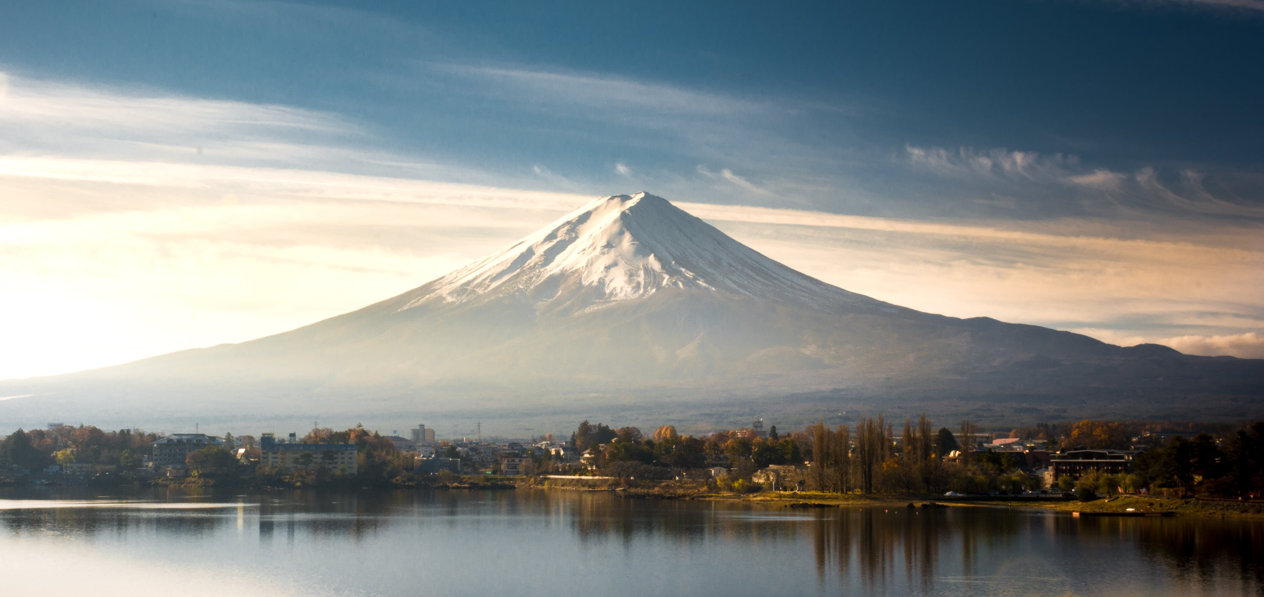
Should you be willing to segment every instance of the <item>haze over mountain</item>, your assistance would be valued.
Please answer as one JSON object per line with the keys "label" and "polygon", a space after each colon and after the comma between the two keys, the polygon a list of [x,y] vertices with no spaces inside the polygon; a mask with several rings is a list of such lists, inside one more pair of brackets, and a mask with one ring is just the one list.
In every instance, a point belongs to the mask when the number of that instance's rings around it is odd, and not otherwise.
{"label": "haze over mountain", "polygon": [[0,401],[0,422],[28,426],[55,419],[140,425],[172,420],[312,420],[383,421],[404,418],[599,416],[634,403],[661,412],[738,412],[751,400],[812,416],[877,399],[892,407],[942,409],[944,403],[1024,405],[1046,415],[1095,402],[1135,417],[1259,415],[1264,399],[1264,361],[1188,356],[1155,344],[1123,348],[1077,334],[980,318],[960,319],[919,312],[846,291],[776,263],[659,197],[641,194],[599,198],[502,251],[396,297],[292,331],[244,343],[184,351],[113,367],[67,375],[0,382],[0,396],[22,396]]}

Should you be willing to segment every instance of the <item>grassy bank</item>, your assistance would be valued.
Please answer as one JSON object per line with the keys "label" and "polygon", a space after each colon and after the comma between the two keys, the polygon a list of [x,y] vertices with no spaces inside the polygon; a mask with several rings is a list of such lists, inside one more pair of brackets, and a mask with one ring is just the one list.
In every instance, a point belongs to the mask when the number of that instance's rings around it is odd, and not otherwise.
{"label": "grassy bank", "polygon": [[1107,499],[1099,499],[1087,502],[1076,501],[1053,503],[1025,504],[1005,502],[975,505],[1024,507],[1095,514],[1164,514],[1182,516],[1247,518],[1264,520],[1264,504],[1257,502],[1219,501],[1208,500],[1155,498],[1144,496],[1121,496]]}

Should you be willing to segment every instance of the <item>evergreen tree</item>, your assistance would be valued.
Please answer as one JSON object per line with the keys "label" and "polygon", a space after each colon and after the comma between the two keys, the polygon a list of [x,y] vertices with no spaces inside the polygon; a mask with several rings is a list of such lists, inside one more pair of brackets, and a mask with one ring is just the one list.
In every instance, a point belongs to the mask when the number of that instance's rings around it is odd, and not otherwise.
{"label": "evergreen tree", "polygon": [[941,458],[949,454],[951,451],[960,449],[959,445],[953,433],[948,428],[944,427],[939,430],[935,439],[935,451]]}
{"label": "evergreen tree", "polygon": [[0,443],[0,465],[15,465],[26,468],[33,469],[42,468],[48,464],[50,458],[36,449],[31,443],[30,439],[23,429],[19,429]]}

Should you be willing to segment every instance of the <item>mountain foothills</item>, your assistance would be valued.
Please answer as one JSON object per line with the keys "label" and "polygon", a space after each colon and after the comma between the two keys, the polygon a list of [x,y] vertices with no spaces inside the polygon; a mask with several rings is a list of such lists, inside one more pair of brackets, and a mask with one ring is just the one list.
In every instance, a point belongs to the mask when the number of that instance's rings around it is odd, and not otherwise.
{"label": "mountain foothills", "polygon": [[0,382],[0,409],[0,421],[28,425],[61,416],[137,424],[190,419],[309,420],[318,418],[378,421],[424,413],[433,419],[500,418],[522,422],[542,417],[635,415],[638,410],[721,419],[778,410],[810,421],[880,401],[884,408],[976,416],[1092,414],[1120,417],[1242,418],[1264,414],[1264,361],[1190,356],[1154,344],[1123,348],[1071,333],[984,318],[960,319],[919,312],[846,291],[777,263],[659,197],[643,193],[598,199],[494,255],[393,298],[292,331],[244,343],[184,351],[113,367],[66,375]]}

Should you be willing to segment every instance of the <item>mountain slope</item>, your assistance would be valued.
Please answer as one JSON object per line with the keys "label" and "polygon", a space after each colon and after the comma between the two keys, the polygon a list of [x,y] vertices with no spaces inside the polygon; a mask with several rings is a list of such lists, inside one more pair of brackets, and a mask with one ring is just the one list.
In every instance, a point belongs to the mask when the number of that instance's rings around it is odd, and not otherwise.
{"label": "mountain slope", "polygon": [[297,330],[241,344],[180,352],[111,368],[49,378],[0,382],[0,395],[34,395],[0,403],[0,411],[64,413],[69,409],[109,408],[118,412],[191,411],[359,413],[518,407],[542,395],[587,397],[597,406],[632,396],[656,396],[663,400],[771,396],[840,390],[893,398],[960,397],[1060,401],[1112,395],[1171,400],[1206,393],[1243,399],[1258,410],[1264,384],[1264,362],[1190,357],[1159,346],[1121,348],[1075,334],[981,318],[965,320],[922,313],[858,295],[799,273],[762,255],[658,197],[643,194],[600,198],[494,255],[396,297]]}

